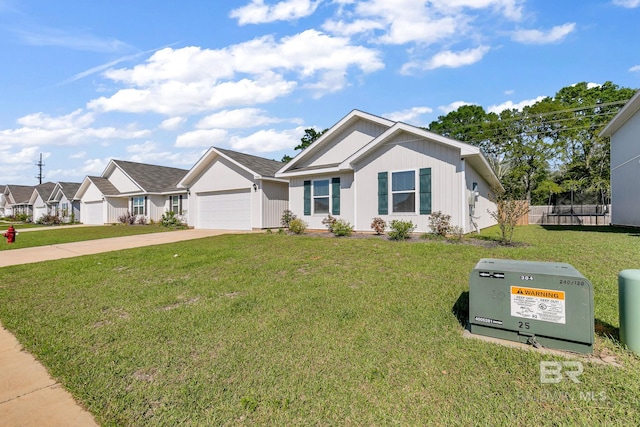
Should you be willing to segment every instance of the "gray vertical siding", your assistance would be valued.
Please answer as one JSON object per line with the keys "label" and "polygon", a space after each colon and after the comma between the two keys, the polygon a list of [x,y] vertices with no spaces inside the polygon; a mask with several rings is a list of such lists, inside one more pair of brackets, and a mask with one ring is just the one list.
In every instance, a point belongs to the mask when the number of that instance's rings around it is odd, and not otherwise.
{"label": "gray vertical siding", "polygon": [[277,228],[281,226],[280,222],[283,212],[289,208],[289,189],[287,183],[283,183],[271,181],[262,181],[262,221],[261,228]]}

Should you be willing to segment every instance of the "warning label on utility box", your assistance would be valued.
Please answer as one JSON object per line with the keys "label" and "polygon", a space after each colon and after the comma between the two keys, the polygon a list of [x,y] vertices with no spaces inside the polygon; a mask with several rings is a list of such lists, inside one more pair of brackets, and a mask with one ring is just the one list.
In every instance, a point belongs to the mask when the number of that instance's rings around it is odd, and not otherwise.
{"label": "warning label on utility box", "polygon": [[515,286],[511,286],[511,316],[554,323],[565,324],[566,319],[565,308],[565,292],[561,291]]}

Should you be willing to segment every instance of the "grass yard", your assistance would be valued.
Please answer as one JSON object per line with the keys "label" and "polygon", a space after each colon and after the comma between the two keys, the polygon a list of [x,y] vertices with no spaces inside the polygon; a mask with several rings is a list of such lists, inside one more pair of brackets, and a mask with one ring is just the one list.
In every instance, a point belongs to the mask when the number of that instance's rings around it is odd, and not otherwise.
{"label": "grass yard", "polygon": [[53,226],[46,230],[22,231],[29,228],[35,228],[29,224],[23,225],[22,224],[14,226],[18,234],[15,242],[8,245],[3,235],[7,227],[0,227],[0,251],[73,242],[124,236],[153,233],[170,231],[170,229],[156,225],[136,225],[132,226],[122,225],[92,226],[76,226],[68,228],[57,228]]}
{"label": "grass yard", "polygon": [[[530,226],[517,229],[516,240],[527,244],[511,247],[452,244],[439,241],[396,242],[379,239],[355,239],[269,234],[231,235],[45,263],[2,268],[0,286],[0,320],[103,425],[640,425],[640,358],[617,344],[617,275],[620,270],[640,266],[640,238],[632,231],[610,228],[552,229]],[[579,384],[566,380],[556,384],[541,384],[539,362],[563,360],[556,356],[514,349],[462,337],[463,328],[458,319],[470,272],[479,259],[489,257],[571,263],[595,285],[595,316],[601,332],[596,336],[596,353],[614,357],[621,367],[586,362]],[[498,235],[494,228],[482,234],[486,239]]]}

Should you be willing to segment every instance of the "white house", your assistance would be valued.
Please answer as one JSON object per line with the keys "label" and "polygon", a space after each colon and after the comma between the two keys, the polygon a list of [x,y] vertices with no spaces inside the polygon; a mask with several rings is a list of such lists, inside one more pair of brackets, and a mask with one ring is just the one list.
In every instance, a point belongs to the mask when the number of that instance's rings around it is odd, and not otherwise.
{"label": "white house", "polygon": [[177,187],[177,183],[181,180],[188,171],[183,169],[117,160],[111,160],[100,177],[90,176],[85,177],[73,198],[80,201],[80,221],[85,224],[94,224],[99,225],[119,222],[119,218],[127,213],[137,216],[143,216],[149,221],[159,221],[166,211],[171,211],[185,218],[187,214],[186,210],[188,195],[186,190]]}
{"label": "white house", "polygon": [[35,186],[33,191],[29,200],[29,204],[32,208],[32,218],[33,222],[37,222],[39,220],[44,216],[49,215],[49,205],[48,207],[47,202],[55,186],[55,183],[47,182]]}
{"label": "white house", "polygon": [[396,122],[360,111],[354,110],[332,127],[312,144],[279,170],[275,177],[289,179],[289,209],[308,223],[310,229],[324,229],[322,222],[329,214],[347,221],[358,231],[370,231],[373,218],[380,217],[388,223],[393,219],[412,221],[419,233],[431,231],[429,224],[430,214],[438,211],[451,216],[451,224],[468,232],[494,225],[494,221],[487,211],[496,209],[490,199],[491,187],[502,187],[479,148],[400,122]]}
{"label": "white house", "polygon": [[35,186],[13,185],[5,185],[2,196],[0,199],[0,207],[3,212],[3,216],[10,217],[20,214],[24,214],[31,216],[33,212],[32,206],[29,202],[34,190]]}
{"label": "white house", "polygon": [[611,224],[618,225],[640,227],[640,197],[637,191],[636,185],[640,180],[640,91],[638,91],[625,105],[599,135],[605,137],[610,137],[610,164],[611,172],[610,176],[611,194]]}
{"label": "white house", "polygon": [[279,227],[283,211],[288,209],[288,184],[286,179],[275,178],[275,172],[281,168],[283,163],[224,149],[211,147],[177,185],[189,191],[189,225],[196,228],[215,229],[247,230]]}
{"label": "white house", "polygon": [[80,219],[80,201],[73,198],[80,187],[80,183],[64,182],[57,182],[46,203],[49,205],[49,212],[53,215],[59,217],[62,222],[73,222]]}

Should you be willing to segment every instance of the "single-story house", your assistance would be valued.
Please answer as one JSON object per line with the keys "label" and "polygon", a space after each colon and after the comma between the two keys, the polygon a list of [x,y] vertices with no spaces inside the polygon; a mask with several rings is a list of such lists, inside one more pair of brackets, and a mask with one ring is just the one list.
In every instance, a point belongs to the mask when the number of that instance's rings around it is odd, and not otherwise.
{"label": "single-story house", "polygon": [[611,224],[616,225],[640,227],[640,198],[635,187],[636,183],[640,182],[640,91],[638,91],[625,105],[600,133],[601,137],[610,137],[610,174],[611,196]]}
{"label": "single-story house", "polygon": [[80,219],[80,201],[73,198],[81,185],[80,183],[66,182],[57,182],[47,202],[50,214],[57,216],[63,222],[74,222]]}
{"label": "single-story house", "polygon": [[412,221],[418,232],[430,232],[430,214],[437,212],[451,216],[451,225],[459,227],[465,232],[475,231],[496,224],[487,210],[495,210],[495,205],[490,199],[491,188],[503,188],[479,148],[400,122],[396,122],[354,109],[276,173],[276,177],[289,180],[289,209],[297,216],[307,222],[310,229],[326,229],[321,221],[329,215],[346,220],[358,231],[371,231],[372,220],[378,216],[388,223],[392,220]]}
{"label": "single-story house", "polygon": [[188,193],[185,189],[178,188],[177,184],[188,171],[184,169],[131,162],[119,160],[111,160],[100,177],[88,176],[83,180],[73,198],[80,201],[80,223],[100,225],[119,222],[119,218],[127,214],[143,217],[148,221],[159,221],[167,211],[171,211],[185,219],[187,214],[186,210]]}
{"label": "single-story house", "polygon": [[29,204],[32,208],[32,221],[37,222],[44,216],[49,215],[49,207],[47,202],[56,184],[52,182],[47,182],[35,186],[29,200]]}
{"label": "single-story house", "polygon": [[177,185],[189,192],[189,225],[195,228],[243,230],[274,228],[279,227],[283,212],[288,209],[288,183],[286,179],[275,178],[275,172],[282,167],[284,163],[220,148],[211,147]]}
{"label": "single-story house", "polygon": [[34,191],[35,186],[15,185],[6,185],[3,191],[3,196],[0,200],[0,206],[3,210],[3,215],[7,217],[12,217],[16,215],[24,214],[31,218],[33,213],[32,204],[29,203]]}

